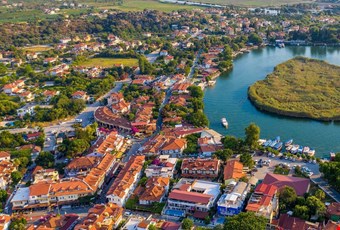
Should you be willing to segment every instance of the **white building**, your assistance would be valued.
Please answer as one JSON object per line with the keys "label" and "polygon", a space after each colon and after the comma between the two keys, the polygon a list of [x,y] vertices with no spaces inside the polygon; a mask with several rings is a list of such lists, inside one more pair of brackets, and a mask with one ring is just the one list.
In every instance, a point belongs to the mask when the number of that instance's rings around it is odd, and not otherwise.
{"label": "white building", "polygon": [[122,208],[131,194],[136,187],[138,181],[141,175],[141,174],[145,159],[145,156],[132,156],[121,171],[108,191],[106,197],[109,202],[116,204]]}
{"label": "white building", "polygon": [[167,215],[171,215],[179,211],[183,212],[182,215],[183,217],[186,213],[195,215],[195,212],[201,212],[208,214],[208,212],[215,204],[220,193],[220,184],[218,183],[207,181],[190,179],[182,178],[174,187],[174,189],[170,193],[168,199],[167,207],[165,213]]}
{"label": "white building", "polygon": [[173,175],[175,168],[177,160],[177,158],[171,158],[170,155],[160,155],[157,164],[152,164],[148,166],[145,170],[146,177],[166,177],[173,178]]}
{"label": "white building", "polygon": [[247,195],[251,188],[250,184],[248,184],[244,182],[231,182],[231,183],[233,187],[230,192],[228,192],[222,195],[218,201],[217,206],[217,210],[219,215],[221,215],[230,216],[239,214],[242,210],[245,204],[245,200]]}
{"label": "white building", "polygon": [[35,109],[36,105],[30,105],[28,104],[26,105],[21,108],[17,110],[17,114],[19,117],[23,117],[27,114],[29,114],[31,117],[34,113],[34,107]]}

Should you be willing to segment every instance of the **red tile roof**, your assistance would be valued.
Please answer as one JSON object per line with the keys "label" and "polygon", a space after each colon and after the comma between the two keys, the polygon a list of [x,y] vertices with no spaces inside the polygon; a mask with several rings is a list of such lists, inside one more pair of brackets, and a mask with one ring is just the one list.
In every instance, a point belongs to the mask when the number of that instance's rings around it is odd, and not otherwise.
{"label": "red tile roof", "polygon": [[228,160],[224,168],[224,180],[233,179],[238,179],[244,176],[245,175],[243,172],[243,164],[240,162],[236,160]]}
{"label": "red tile roof", "polygon": [[194,192],[190,192],[178,190],[173,190],[169,195],[169,199],[171,199],[183,201],[194,203],[208,204],[212,196],[210,195]]}
{"label": "red tile roof", "polygon": [[279,220],[278,225],[279,229],[287,230],[285,229],[294,230],[304,230],[315,229],[319,229],[319,227],[317,223],[313,223],[294,217],[292,217],[286,214],[281,214]]}
{"label": "red tile roof", "polygon": [[340,202],[334,202],[330,204],[327,208],[327,214],[332,215],[340,216]]}
{"label": "red tile roof", "polygon": [[0,151],[0,158],[5,158],[10,157],[10,153],[9,153],[5,151]]}
{"label": "red tile roof", "polygon": [[181,225],[177,223],[167,221],[163,223],[161,229],[164,230],[177,230],[179,229]]}
{"label": "red tile roof", "polygon": [[310,180],[305,178],[294,177],[276,174],[268,173],[265,177],[263,181],[263,183],[271,185],[275,185],[280,189],[284,187],[284,186],[288,186],[294,188],[297,194],[297,195],[302,196],[306,193],[308,192],[310,185]]}

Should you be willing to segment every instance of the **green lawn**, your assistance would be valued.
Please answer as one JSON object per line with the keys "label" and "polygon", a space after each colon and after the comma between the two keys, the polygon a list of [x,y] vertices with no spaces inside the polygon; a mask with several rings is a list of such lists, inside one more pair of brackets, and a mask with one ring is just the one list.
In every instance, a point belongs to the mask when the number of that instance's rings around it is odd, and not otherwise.
{"label": "green lawn", "polygon": [[258,81],[249,88],[248,93],[250,99],[259,109],[283,115],[297,117],[303,117],[321,120],[340,120],[340,79],[339,81],[340,66],[335,66],[319,60],[297,57],[276,66],[274,72],[267,76],[265,80]]}
{"label": "green lawn", "polygon": [[108,68],[111,67],[116,64],[122,64],[125,66],[130,66],[130,67],[134,66],[138,66],[138,59],[132,58],[92,58],[88,60],[79,64],[81,66],[89,67],[100,66],[104,68]]}
{"label": "green lawn", "polygon": [[146,9],[159,10],[157,11],[169,12],[181,9],[185,9],[190,10],[199,8],[201,7],[194,6],[182,5],[167,3],[162,3],[156,0],[124,0],[122,5],[115,5],[111,3],[109,3],[97,2],[89,1],[86,3],[99,9],[116,9],[124,11],[140,11]]}
{"label": "green lawn", "polygon": [[52,49],[52,47],[46,46],[32,46],[30,47],[25,47],[21,48],[25,51],[34,52],[42,52],[47,51],[51,49]]}

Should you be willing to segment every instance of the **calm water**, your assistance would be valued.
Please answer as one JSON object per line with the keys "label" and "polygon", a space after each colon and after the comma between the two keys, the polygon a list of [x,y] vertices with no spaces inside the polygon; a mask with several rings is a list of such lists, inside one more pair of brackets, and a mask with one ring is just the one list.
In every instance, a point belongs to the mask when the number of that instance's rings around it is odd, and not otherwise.
{"label": "calm water", "polygon": [[[321,59],[333,64],[340,65],[340,48],[312,47],[287,47],[283,49],[271,47],[268,47],[263,49],[255,50],[250,53],[239,56],[234,62],[234,69],[230,72],[218,78],[215,86],[206,89],[204,101],[205,103],[205,111],[210,121],[210,127],[215,130],[223,134],[233,135],[239,137],[244,137],[244,130],[252,121],[261,127],[261,138],[274,138],[279,135],[283,141],[293,138],[295,143],[316,149],[316,156],[321,157],[331,151],[340,152],[340,122],[321,122],[308,119],[303,119],[291,118],[270,114],[257,110],[250,102],[247,98],[247,90],[249,86],[258,80],[264,79],[267,74],[271,73],[276,65],[296,56],[303,56]],[[226,117],[229,123],[229,129],[223,128],[220,121],[222,117]]]}

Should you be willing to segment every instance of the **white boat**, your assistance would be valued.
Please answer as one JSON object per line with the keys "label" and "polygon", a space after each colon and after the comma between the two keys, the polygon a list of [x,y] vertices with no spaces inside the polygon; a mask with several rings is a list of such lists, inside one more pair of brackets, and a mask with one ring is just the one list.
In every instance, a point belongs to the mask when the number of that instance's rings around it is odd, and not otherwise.
{"label": "white boat", "polygon": [[209,81],[208,82],[208,86],[212,86],[216,84],[216,81],[215,80],[211,80]]}
{"label": "white boat", "polygon": [[228,127],[228,123],[226,119],[227,118],[222,118],[221,121],[222,125],[227,128]]}

